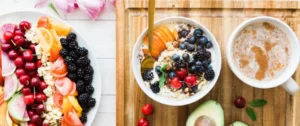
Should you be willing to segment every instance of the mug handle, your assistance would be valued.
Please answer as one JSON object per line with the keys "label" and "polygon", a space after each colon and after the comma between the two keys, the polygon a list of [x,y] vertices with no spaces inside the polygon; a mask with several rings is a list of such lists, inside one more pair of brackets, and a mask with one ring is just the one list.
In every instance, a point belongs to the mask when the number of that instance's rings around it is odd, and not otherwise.
{"label": "mug handle", "polygon": [[289,78],[286,82],[281,85],[290,95],[293,95],[299,91],[299,87],[297,83],[295,82],[293,78]]}

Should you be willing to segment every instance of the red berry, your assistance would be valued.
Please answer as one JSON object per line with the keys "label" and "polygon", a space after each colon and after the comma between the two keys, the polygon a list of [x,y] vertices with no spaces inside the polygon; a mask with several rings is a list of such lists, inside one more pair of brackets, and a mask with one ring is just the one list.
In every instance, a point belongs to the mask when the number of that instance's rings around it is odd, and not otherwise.
{"label": "red berry", "polygon": [[27,75],[24,75],[20,76],[19,80],[21,84],[25,85],[25,86],[29,85],[30,81],[30,77]]}
{"label": "red berry", "polygon": [[8,57],[12,60],[16,59],[18,56],[18,55],[17,51],[13,50],[10,50],[8,54]]}
{"label": "red berry", "polygon": [[14,37],[13,40],[15,44],[15,46],[18,46],[19,47],[23,45],[25,40],[23,36],[20,36],[18,35]]}
{"label": "red berry", "polygon": [[29,116],[30,117],[36,114],[35,113],[33,110],[27,110],[27,112]]}
{"label": "red berry", "polygon": [[49,86],[45,83],[47,82],[42,81],[40,84],[40,86],[39,86],[41,91],[42,91],[48,87]]}
{"label": "red berry", "polygon": [[44,103],[42,102],[47,100],[47,99],[46,95],[43,93],[37,93],[36,96],[36,101],[39,103]]}
{"label": "red berry", "polygon": [[42,126],[49,126],[49,124],[45,123],[44,122]]}
{"label": "red berry", "polygon": [[31,88],[27,87],[25,87],[22,89],[22,93],[25,97],[25,95],[28,95],[32,93]]}
{"label": "red berry", "polygon": [[32,94],[28,94],[30,95],[25,95],[23,99],[26,105],[30,105],[34,103],[34,95]]}
{"label": "red berry", "polygon": [[197,81],[196,76],[192,75],[187,75],[189,76],[185,77],[184,81],[185,81],[187,86],[190,87],[194,87],[196,84],[196,79]]}
{"label": "red berry", "polygon": [[30,43],[29,48],[33,53],[35,53],[35,49],[36,45],[35,44],[31,44]]}
{"label": "red berry", "polygon": [[36,107],[36,111],[39,115],[40,114],[45,110],[44,104],[40,104]]}
{"label": "red berry", "polygon": [[31,77],[33,77],[37,76],[37,72],[35,71],[30,71],[26,73]]}
{"label": "red berry", "polygon": [[242,97],[238,97],[234,102],[234,105],[238,108],[244,108],[246,104],[246,100]]}
{"label": "red berry", "polygon": [[149,124],[148,120],[144,119],[146,118],[141,118],[138,123],[138,126],[149,126]]}
{"label": "red berry", "polygon": [[30,29],[31,27],[30,23],[27,21],[22,21],[19,25],[20,30],[24,33],[26,31]]}
{"label": "red berry", "polygon": [[30,86],[35,87],[39,86],[41,82],[39,78],[40,77],[32,77],[30,82]]}
{"label": "red berry", "polygon": [[24,67],[26,71],[32,71],[36,69],[36,64],[32,62],[26,62]]}
{"label": "red berry", "polygon": [[41,119],[39,115],[38,114],[34,114],[34,115],[30,117],[30,122],[34,123],[35,124],[39,124],[41,121]]}
{"label": "red berry", "polygon": [[177,71],[176,70],[176,75],[180,78],[182,79],[186,77],[188,74],[188,73],[187,69],[181,69]]}
{"label": "red berry", "polygon": [[148,116],[152,114],[153,113],[153,109],[152,105],[148,104],[147,103],[144,107],[143,105],[142,111],[144,115]]}
{"label": "red berry", "polygon": [[20,78],[22,75],[26,75],[26,73],[24,69],[22,68],[17,68],[15,72],[18,78]]}
{"label": "red berry", "polygon": [[33,54],[31,50],[27,50],[22,53],[22,58],[23,56],[24,60],[29,62],[33,60],[34,59]]}
{"label": "red berry", "polygon": [[5,52],[9,52],[13,47],[11,44],[7,43],[3,43],[2,46],[2,50]]}
{"label": "red berry", "polygon": [[21,56],[19,56],[14,60],[14,64],[17,66],[15,67],[23,67],[24,65],[24,61]]}
{"label": "red berry", "polygon": [[18,34],[20,36],[24,36],[24,34],[20,29],[16,29],[18,30],[15,30],[14,34],[17,36]]}
{"label": "red berry", "polygon": [[38,126],[33,123],[29,123],[28,126]]}
{"label": "red berry", "polygon": [[181,80],[177,77],[175,77],[171,79],[170,83],[172,88],[178,89],[181,88],[182,84],[180,81]]}
{"label": "red berry", "polygon": [[42,64],[41,60],[37,60],[36,65],[39,69],[42,65]]}
{"label": "red berry", "polygon": [[3,38],[6,42],[10,42],[10,40],[14,38],[15,35],[13,35],[15,34],[9,31],[6,31],[5,33],[4,31]]}

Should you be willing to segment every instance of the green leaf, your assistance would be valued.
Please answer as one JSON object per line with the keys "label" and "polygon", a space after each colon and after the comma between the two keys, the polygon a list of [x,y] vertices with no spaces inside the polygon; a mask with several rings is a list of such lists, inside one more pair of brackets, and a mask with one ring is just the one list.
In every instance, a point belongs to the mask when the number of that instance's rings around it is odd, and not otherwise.
{"label": "green leaf", "polygon": [[52,3],[49,3],[48,7],[49,6],[59,17],[59,13],[58,12]]}
{"label": "green leaf", "polygon": [[249,104],[253,107],[263,107],[266,103],[267,105],[267,101],[263,99],[257,99],[253,101]]}
{"label": "green leaf", "polygon": [[160,77],[159,83],[159,87],[162,88],[162,85],[163,87],[166,79],[166,73],[165,75],[164,71]]}
{"label": "green leaf", "polygon": [[256,119],[256,114],[252,108],[248,107],[247,106],[246,111],[247,115],[251,118],[252,121],[256,121],[257,117]]}
{"label": "green leaf", "polygon": [[167,64],[165,64],[161,67],[160,71],[163,73],[166,73],[164,72],[167,66]]}

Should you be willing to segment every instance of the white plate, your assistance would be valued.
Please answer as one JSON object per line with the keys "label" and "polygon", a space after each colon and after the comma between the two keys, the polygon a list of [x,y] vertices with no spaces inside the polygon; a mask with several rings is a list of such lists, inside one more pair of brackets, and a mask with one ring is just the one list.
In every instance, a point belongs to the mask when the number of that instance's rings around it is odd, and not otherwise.
{"label": "white plate", "polygon": [[[22,21],[28,21],[32,24],[36,24],[39,18],[43,16],[47,16],[47,17],[51,18],[57,22],[63,23],[68,25],[72,27],[72,32],[76,33],[79,46],[81,46],[87,48],[89,51],[89,57],[91,61],[91,65],[94,69],[94,74],[92,84],[95,89],[94,93],[93,93],[92,97],[96,99],[96,105],[89,111],[87,115],[88,119],[85,125],[90,126],[91,126],[92,123],[97,113],[98,108],[100,104],[101,90],[101,79],[99,65],[98,67],[97,61],[93,52],[89,46],[88,42],[83,39],[80,35],[80,33],[76,30],[71,25],[64,21],[58,18],[51,16],[47,14],[35,11],[17,11],[15,12],[6,13],[1,15],[0,16],[0,26],[1,28],[3,24],[8,23],[15,23],[17,24]],[[89,31],[84,31],[87,32]],[[1,36],[2,38],[2,33]]]}

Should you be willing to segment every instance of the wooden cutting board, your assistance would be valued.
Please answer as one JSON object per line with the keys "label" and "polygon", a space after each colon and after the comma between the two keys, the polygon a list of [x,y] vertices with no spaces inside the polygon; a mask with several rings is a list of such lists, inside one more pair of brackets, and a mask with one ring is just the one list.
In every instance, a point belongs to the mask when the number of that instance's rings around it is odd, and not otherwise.
{"label": "wooden cutting board", "polygon": [[[206,26],[215,36],[222,51],[222,67],[219,79],[213,90],[202,99],[192,104],[179,107],[172,107],[158,103],[146,96],[139,87],[133,75],[131,63],[131,57],[134,44],[139,35],[147,26],[147,5],[148,1],[144,0],[119,0],[117,3],[117,20],[116,24],[117,36],[117,55],[116,59],[117,63],[116,67],[117,77],[117,126],[135,126],[140,118],[144,117],[141,111],[143,105],[150,102],[154,107],[154,114],[145,118],[149,120],[151,126],[185,126],[188,115],[199,105],[206,100],[211,99],[220,102],[224,110],[225,122],[226,126],[237,120],[241,120],[253,126],[300,126],[300,93],[293,96],[289,95],[280,87],[265,90],[252,88],[239,80],[231,71],[226,61],[225,52],[226,42],[232,31],[242,22],[250,18],[263,15],[273,16],[283,20],[294,30],[298,37],[300,36],[300,3],[296,0],[212,0],[157,0],[157,7],[155,20],[171,16],[182,16],[191,18]],[[254,108],[257,115],[257,121],[252,121],[246,114],[245,109],[239,109],[234,106],[233,102],[239,96],[243,96],[249,102],[255,99],[266,99],[268,102],[266,106],[262,108]],[[293,76],[296,81],[300,84],[300,66]]]}

